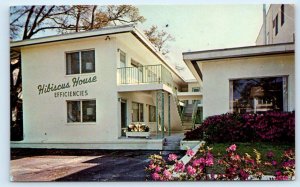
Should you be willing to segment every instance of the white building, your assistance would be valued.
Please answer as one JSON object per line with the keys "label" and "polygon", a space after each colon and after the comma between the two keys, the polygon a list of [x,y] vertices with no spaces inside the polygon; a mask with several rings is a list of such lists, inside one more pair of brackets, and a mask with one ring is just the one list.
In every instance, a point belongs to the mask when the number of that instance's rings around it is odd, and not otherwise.
{"label": "white building", "polygon": [[[108,149],[162,149],[164,137],[176,132],[183,132],[179,103],[177,93],[189,85],[152,45],[141,32],[131,25],[111,27],[93,31],[54,36],[13,42],[10,44],[13,50],[21,52],[22,66],[23,110],[23,128],[24,140],[11,143],[12,147],[53,148],[85,148]],[[143,124],[150,127],[150,139],[125,137],[125,131],[130,124]],[[186,90],[184,99],[201,99],[201,94],[189,98]]]}
{"label": "white building", "polygon": [[295,110],[295,69],[294,46],[293,42],[284,44],[279,44],[220,49],[204,51],[189,52],[183,53],[183,58],[187,65],[199,82],[203,83],[203,117],[205,118],[209,116],[221,114],[229,112],[260,112],[272,110],[283,111],[291,111]]}
{"label": "white building", "polygon": [[271,4],[266,14],[264,15],[263,24],[257,37],[256,41],[256,45],[261,45],[274,44],[283,43],[294,42],[295,40],[295,5],[291,4]]}
{"label": "white building", "polygon": [[295,38],[294,5],[282,4],[270,5],[268,12],[264,17],[264,22],[261,28],[256,41],[257,46],[251,46],[201,51],[187,52],[183,53],[183,59],[195,77],[203,87],[203,118],[210,116],[231,112],[237,112],[241,113],[248,112],[261,112],[273,110],[280,111],[295,111],[295,56],[294,51],[295,46],[293,42]]}

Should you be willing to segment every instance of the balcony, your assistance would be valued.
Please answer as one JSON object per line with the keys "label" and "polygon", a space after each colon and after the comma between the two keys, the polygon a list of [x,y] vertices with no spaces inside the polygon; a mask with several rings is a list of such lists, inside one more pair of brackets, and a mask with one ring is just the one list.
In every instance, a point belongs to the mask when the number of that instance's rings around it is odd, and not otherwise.
{"label": "balcony", "polygon": [[136,67],[130,67],[118,68],[117,70],[117,74],[118,76],[117,81],[118,85],[143,85],[145,86],[140,86],[141,88],[146,87],[149,89],[151,86],[148,85],[152,85],[152,89],[153,88],[157,85],[166,85],[172,89],[173,87],[173,81],[171,73],[162,65],[160,64],[158,65],[152,65]]}

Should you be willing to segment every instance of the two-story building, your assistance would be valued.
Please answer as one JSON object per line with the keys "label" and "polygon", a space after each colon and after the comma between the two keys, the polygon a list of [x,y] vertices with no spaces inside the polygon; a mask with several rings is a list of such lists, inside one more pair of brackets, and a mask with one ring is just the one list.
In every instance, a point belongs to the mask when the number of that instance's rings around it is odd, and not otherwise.
{"label": "two-story building", "polygon": [[[109,27],[93,31],[54,36],[13,42],[11,44],[12,49],[21,53],[23,100],[23,128],[24,140],[11,143],[12,147],[28,147],[37,148],[41,147],[58,148],[86,148],[109,149],[162,149],[164,137],[174,133],[183,131],[181,117],[180,102],[176,94],[189,85],[165,59],[141,32],[132,25],[125,26]],[[150,138],[126,138],[127,127],[132,124],[145,125],[150,128]],[[197,95],[196,99],[202,98]]]}

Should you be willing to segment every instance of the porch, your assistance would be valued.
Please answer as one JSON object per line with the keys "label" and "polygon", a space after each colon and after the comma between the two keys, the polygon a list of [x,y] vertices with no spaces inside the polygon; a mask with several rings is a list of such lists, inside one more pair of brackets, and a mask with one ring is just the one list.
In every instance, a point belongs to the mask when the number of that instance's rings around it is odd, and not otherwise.
{"label": "porch", "polygon": [[146,91],[133,91],[119,92],[119,110],[118,108],[119,114],[119,138],[124,139],[146,139],[146,137],[138,137],[139,135],[135,136],[137,137],[132,136],[128,137],[128,133],[126,138],[126,132],[137,132],[135,133],[140,134],[145,130],[140,131],[139,129],[142,125],[143,129],[147,126],[149,134],[147,137],[149,140],[154,139],[162,139],[175,133],[182,132],[182,126],[179,111],[175,100],[174,95],[164,90],[154,90]]}

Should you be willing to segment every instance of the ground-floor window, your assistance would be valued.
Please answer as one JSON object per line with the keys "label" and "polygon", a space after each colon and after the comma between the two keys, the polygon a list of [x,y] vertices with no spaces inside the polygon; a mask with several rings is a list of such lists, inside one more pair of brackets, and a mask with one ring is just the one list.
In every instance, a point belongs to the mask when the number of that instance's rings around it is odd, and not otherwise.
{"label": "ground-floor window", "polygon": [[132,122],[143,122],[144,120],[143,104],[142,103],[132,102]]}
{"label": "ground-floor window", "polygon": [[67,121],[68,123],[81,122],[96,122],[96,100],[77,100],[75,101],[67,101]]}
{"label": "ground-floor window", "polygon": [[149,122],[156,122],[156,107],[151,105],[149,105]]}
{"label": "ground-floor window", "polygon": [[230,80],[230,111],[239,113],[252,112],[257,113],[255,112],[276,111],[287,111],[287,101],[288,103],[287,95],[288,91],[287,84],[287,76],[282,76],[278,77],[254,78],[246,79],[242,79]]}

